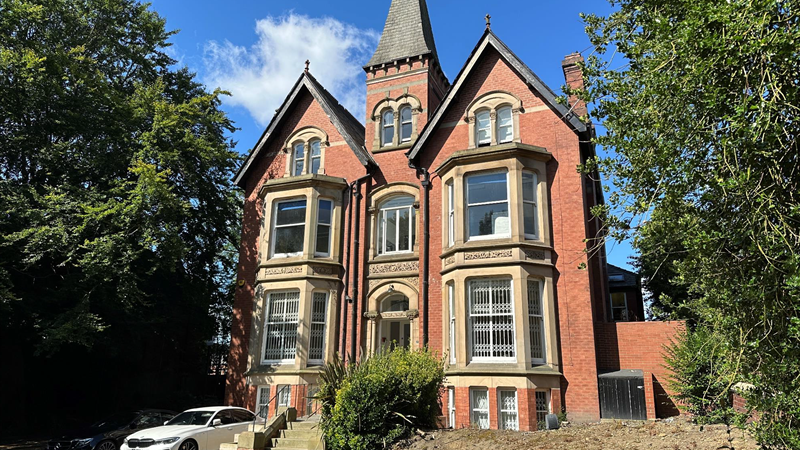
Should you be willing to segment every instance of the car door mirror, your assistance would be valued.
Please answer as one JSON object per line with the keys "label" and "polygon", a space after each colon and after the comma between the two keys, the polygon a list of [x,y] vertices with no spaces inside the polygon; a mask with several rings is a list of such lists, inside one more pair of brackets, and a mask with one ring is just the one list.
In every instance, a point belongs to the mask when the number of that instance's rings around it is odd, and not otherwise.
{"label": "car door mirror", "polygon": [[212,423],[212,427],[216,427],[222,425],[222,420],[220,419],[214,419]]}
{"label": "car door mirror", "polygon": [[169,422],[169,420],[167,420],[163,422],[163,425],[167,425]]}

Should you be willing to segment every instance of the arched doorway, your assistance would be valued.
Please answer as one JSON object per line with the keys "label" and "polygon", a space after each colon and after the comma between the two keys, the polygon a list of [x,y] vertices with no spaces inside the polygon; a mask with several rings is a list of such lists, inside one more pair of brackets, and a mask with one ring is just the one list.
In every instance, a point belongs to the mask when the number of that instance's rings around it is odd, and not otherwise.
{"label": "arched doorway", "polygon": [[411,321],[407,314],[409,307],[409,298],[402,294],[395,294],[387,297],[381,302],[379,328],[379,348],[390,348],[401,347],[410,348],[411,338]]}
{"label": "arched doorway", "polygon": [[419,329],[418,294],[416,290],[401,280],[387,280],[371,289],[368,302],[369,310],[363,315],[366,319],[367,352],[372,353],[379,351],[384,347],[400,346],[412,349],[419,348]]}

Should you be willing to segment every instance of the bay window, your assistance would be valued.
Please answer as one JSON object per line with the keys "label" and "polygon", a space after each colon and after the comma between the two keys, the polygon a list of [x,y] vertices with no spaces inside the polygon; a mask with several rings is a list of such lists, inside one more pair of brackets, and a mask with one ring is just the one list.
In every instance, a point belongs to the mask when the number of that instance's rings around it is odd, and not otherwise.
{"label": "bay window", "polygon": [[536,203],[537,183],[537,176],[535,173],[526,171],[522,173],[522,188],[523,192],[522,199],[522,203],[524,224],[524,233],[526,239],[537,239]]}
{"label": "bay window", "polygon": [[320,199],[318,204],[316,237],[315,250],[315,256],[328,257],[330,256],[331,237],[331,230],[333,206],[332,200]]}
{"label": "bay window", "polygon": [[306,199],[280,202],[276,205],[275,217],[272,235],[273,245],[273,257],[282,257],[297,256],[303,253],[305,229],[306,217]]}
{"label": "bay window", "polygon": [[414,197],[403,197],[392,199],[381,205],[377,223],[378,247],[378,254],[391,254],[413,252],[416,234],[415,218]]}
{"label": "bay window", "polygon": [[530,347],[532,364],[545,364],[545,338],[544,315],[541,292],[542,292],[541,283],[537,280],[528,280],[527,285]]}
{"label": "bay window", "polygon": [[508,178],[507,171],[467,176],[466,181],[466,196],[468,220],[468,235],[470,239],[505,238],[510,237]]}
{"label": "bay window", "polygon": [[300,291],[286,291],[269,293],[266,307],[266,313],[264,333],[263,360],[267,363],[293,363],[296,355],[298,328]]}
{"label": "bay window", "polygon": [[448,245],[453,246],[455,242],[455,218],[454,195],[454,186],[452,181],[447,185],[448,199]]}
{"label": "bay window", "polygon": [[511,279],[481,279],[468,281],[469,321],[469,328],[471,359],[476,362],[516,362],[515,349],[516,345],[512,286]]}
{"label": "bay window", "polygon": [[447,286],[449,309],[449,354],[450,364],[455,364],[456,360],[455,336],[456,327],[455,326],[455,301],[454,284],[450,283]]}
{"label": "bay window", "polygon": [[328,299],[328,294],[325,292],[315,292],[313,295],[311,321],[310,331],[309,354],[308,358],[311,365],[321,365],[324,359],[325,329],[325,323]]}

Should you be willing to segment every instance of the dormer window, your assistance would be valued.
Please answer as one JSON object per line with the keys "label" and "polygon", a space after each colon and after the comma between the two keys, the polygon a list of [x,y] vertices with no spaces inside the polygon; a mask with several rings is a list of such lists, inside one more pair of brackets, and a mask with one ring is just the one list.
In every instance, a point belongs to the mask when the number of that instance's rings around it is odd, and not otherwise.
{"label": "dormer window", "polygon": [[403,107],[400,111],[401,130],[400,139],[400,143],[411,142],[412,132],[413,128],[412,111],[410,107]]}
{"label": "dormer window", "polygon": [[393,145],[394,133],[394,112],[391,110],[387,110],[389,111],[384,112],[382,118],[382,135],[381,146],[384,147]]}
{"label": "dormer window", "polygon": [[298,176],[304,174],[305,156],[305,142],[301,142],[294,145],[294,176]]}
{"label": "dormer window", "polygon": [[497,110],[497,137],[498,143],[505,143],[512,142],[514,134],[513,131],[513,119],[511,107],[505,106],[507,107],[502,107]]}
{"label": "dormer window", "polygon": [[489,110],[477,112],[475,118],[476,124],[475,128],[476,132],[476,140],[477,146],[486,146],[491,145],[492,140],[491,127],[491,116]]}

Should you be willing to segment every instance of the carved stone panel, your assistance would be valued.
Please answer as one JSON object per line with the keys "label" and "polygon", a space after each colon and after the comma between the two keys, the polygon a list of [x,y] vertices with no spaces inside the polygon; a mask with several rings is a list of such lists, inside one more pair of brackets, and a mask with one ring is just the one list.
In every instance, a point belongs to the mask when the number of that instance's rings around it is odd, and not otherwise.
{"label": "carved stone panel", "polygon": [[338,276],[340,271],[336,268],[328,266],[311,266],[313,273],[317,275],[328,276]]}
{"label": "carved stone panel", "polygon": [[277,267],[264,269],[263,275],[266,276],[287,275],[292,274],[302,274],[302,266],[293,266],[291,267]]}
{"label": "carved stone panel", "polygon": [[413,261],[411,262],[390,263],[380,264],[371,264],[369,270],[369,275],[382,275],[403,272],[419,272],[419,265],[418,261]]}
{"label": "carved stone panel", "polygon": [[523,250],[524,253],[527,259],[536,260],[544,260],[545,258],[545,252],[541,250]]}
{"label": "carved stone panel", "polygon": [[506,249],[504,250],[482,251],[465,253],[464,258],[465,261],[469,261],[486,259],[507,258],[512,257],[513,253],[511,249]]}

